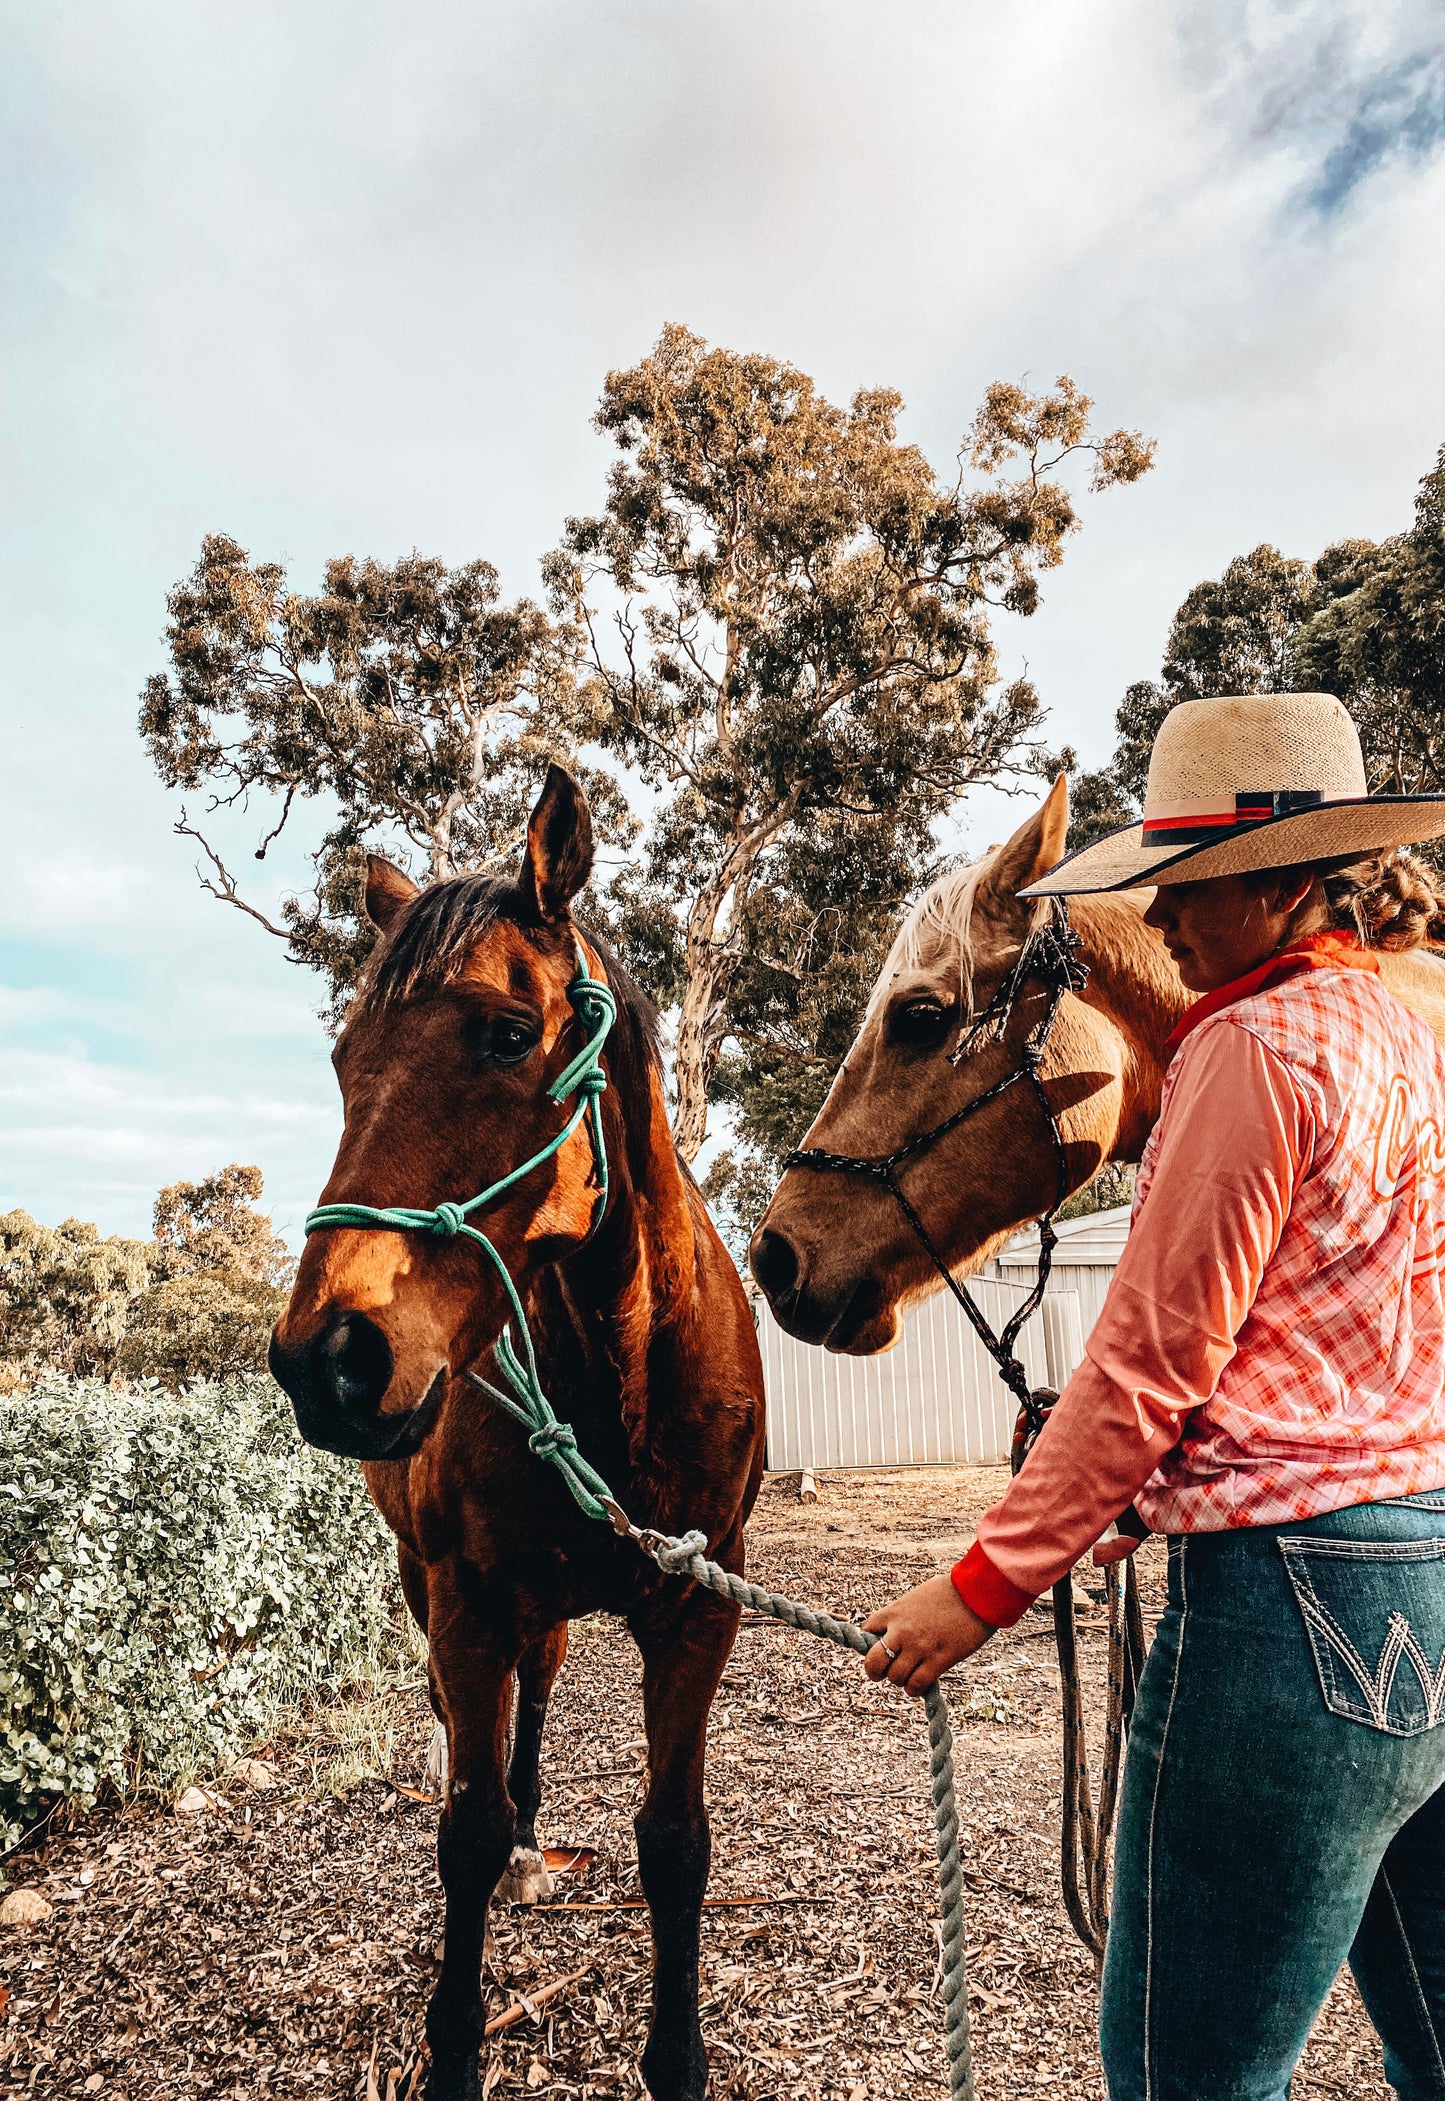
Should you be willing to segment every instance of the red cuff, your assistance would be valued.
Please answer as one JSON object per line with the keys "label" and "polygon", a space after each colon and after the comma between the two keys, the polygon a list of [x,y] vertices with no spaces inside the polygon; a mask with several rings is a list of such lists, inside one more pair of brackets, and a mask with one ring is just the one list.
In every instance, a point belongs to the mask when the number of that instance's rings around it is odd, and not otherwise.
{"label": "red cuff", "polygon": [[952,1570],[951,1579],[958,1596],[984,1622],[996,1628],[1013,1626],[1034,1602],[1033,1596],[1017,1587],[996,1567],[980,1544],[976,1541],[966,1555]]}

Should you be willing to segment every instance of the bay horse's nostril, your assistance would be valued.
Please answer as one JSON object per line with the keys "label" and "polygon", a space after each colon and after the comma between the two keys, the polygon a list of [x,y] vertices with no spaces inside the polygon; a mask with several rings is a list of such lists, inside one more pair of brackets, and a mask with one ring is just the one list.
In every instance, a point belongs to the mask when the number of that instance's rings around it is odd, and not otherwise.
{"label": "bay horse's nostril", "polygon": [[392,1351],[381,1329],[364,1314],[354,1313],[342,1316],[319,1336],[321,1374],[339,1407],[346,1413],[370,1412],[378,1408],[393,1375]]}
{"label": "bay horse's nostril", "polygon": [[385,1416],[380,1404],[392,1380],[394,1365],[390,1344],[379,1326],[362,1312],[340,1311],[306,1344],[288,1349],[273,1335],[268,1358],[272,1375],[291,1398],[301,1434],[309,1443],[355,1458],[387,1457],[407,1428],[412,1415]]}
{"label": "bay horse's nostril", "polygon": [[750,1253],[751,1267],[759,1286],[774,1304],[795,1292],[799,1275],[799,1262],[793,1246],[784,1235],[772,1228],[765,1228],[756,1237]]}

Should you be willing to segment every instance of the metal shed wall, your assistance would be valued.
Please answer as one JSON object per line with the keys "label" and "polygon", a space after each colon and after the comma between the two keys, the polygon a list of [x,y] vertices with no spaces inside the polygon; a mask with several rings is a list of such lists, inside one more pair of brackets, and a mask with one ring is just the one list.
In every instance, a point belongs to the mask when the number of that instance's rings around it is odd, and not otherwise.
{"label": "metal shed wall", "polygon": [[[776,1470],[843,1469],[930,1464],[992,1464],[1007,1460],[1016,1405],[958,1305],[941,1290],[909,1316],[899,1343],[881,1357],[845,1357],[797,1341],[779,1328],[765,1302],[759,1304],[759,1332],[767,1394],[768,1465]],[[1083,1357],[1084,1339],[1097,1317],[1127,1233],[1127,1208],[1067,1222],[1061,1227],[1046,1299],[1020,1336],[1019,1351],[1032,1383],[1061,1388]],[[1032,1286],[1038,1246],[1037,1231],[1019,1236],[970,1283],[981,1308],[996,1332]]]}
{"label": "metal shed wall", "polygon": [[[957,1304],[940,1292],[911,1314],[898,1345],[881,1356],[843,1357],[787,1336],[763,1305],[759,1325],[767,1397],[768,1465],[773,1469],[887,1467],[926,1464],[992,1464],[1007,1459],[1016,1405]],[[1033,1384],[1061,1385],[1082,1356],[1083,1335],[1077,1294],[1054,1290],[1020,1336],[1018,1350]],[[1002,1280],[980,1280],[974,1287],[980,1307],[997,1330],[1026,1293],[1024,1288]]]}
{"label": "metal shed wall", "polygon": [[[1127,1207],[1065,1222],[1058,1230],[1059,1237],[1053,1260],[1052,1285],[1078,1293],[1083,1330],[1086,1337],[1099,1314],[1126,1239],[1130,1215]],[[1032,1280],[1037,1260],[1038,1234],[1032,1229],[1009,1244],[986,1270],[1020,1283]]]}

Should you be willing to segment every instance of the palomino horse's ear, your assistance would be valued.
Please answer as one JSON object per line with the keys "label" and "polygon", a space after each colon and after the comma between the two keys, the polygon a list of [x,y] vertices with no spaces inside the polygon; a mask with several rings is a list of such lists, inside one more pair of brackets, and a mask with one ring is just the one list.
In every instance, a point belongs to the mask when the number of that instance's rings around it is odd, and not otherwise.
{"label": "palomino horse's ear", "polygon": [[1064,853],[1069,817],[1067,776],[1061,772],[1041,806],[999,850],[980,887],[995,910],[1006,918],[1029,918],[1033,909],[1027,901],[1018,901],[1016,893],[1052,869]]}
{"label": "palomino horse's ear", "polygon": [[380,855],[368,854],[365,893],[365,907],[367,916],[380,931],[386,932],[400,913],[419,893],[418,887],[400,869]]}
{"label": "palomino horse's ear", "polygon": [[594,850],[592,825],[587,801],[579,784],[562,768],[552,763],[548,770],[544,787],[528,823],[527,843],[519,878],[521,888],[544,923],[556,923],[568,918],[570,904],[591,874]]}

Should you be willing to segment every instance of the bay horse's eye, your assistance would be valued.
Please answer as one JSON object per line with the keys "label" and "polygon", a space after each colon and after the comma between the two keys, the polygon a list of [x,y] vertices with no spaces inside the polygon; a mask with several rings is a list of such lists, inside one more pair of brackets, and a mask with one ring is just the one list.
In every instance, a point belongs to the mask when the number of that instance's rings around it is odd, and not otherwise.
{"label": "bay horse's eye", "polygon": [[890,1021],[890,1035],[895,1042],[908,1047],[934,1047],[941,1041],[954,1021],[952,1010],[930,996],[906,1001],[893,1011]]}
{"label": "bay horse's eye", "polygon": [[524,1059],[536,1045],[537,1039],[536,1033],[521,1022],[498,1020],[490,1033],[490,1061],[500,1065],[513,1065]]}
{"label": "bay horse's eye", "polygon": [[520,1017],[494,1014],[475,1020],[469,1030],[474,1063],[478,1069],[514,1066],[523,1061],[537,1045],[540,1033],[537,1027]]}

